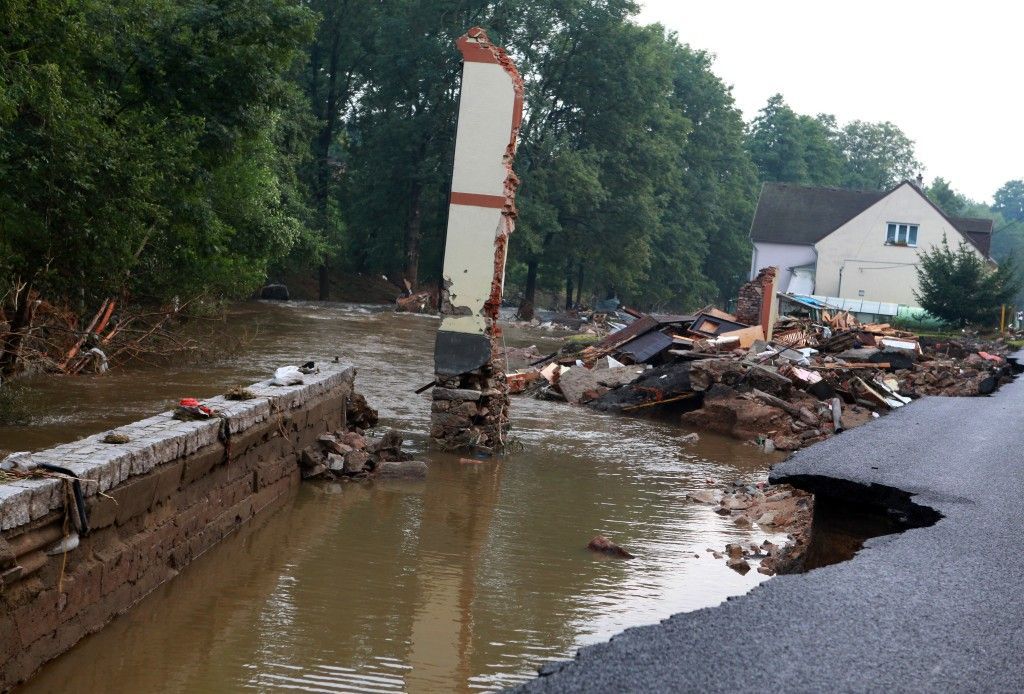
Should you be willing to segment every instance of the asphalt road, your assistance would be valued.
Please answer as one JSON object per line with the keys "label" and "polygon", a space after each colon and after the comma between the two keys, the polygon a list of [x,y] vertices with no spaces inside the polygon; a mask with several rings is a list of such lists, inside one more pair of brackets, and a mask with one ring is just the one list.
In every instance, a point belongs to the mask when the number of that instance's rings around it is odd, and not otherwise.
{"label": "asphalt road", "polygon": [[552,673],[521,686],[521,691],[552,692],[785,690],[791,692],[1020,692],[1024,691],[1024,377],[987,398],[925,398],[876,421],[801,451],[773,471],[772,481],[798,480],[804,485],[834,485],[837,479],[910,491],[914,503],[935,509],[944,517],[932,526],[871,539],[852,560],[799,575],[779,576],[717,607],[676,615],[659,624],[630,629],[601,644],[582,649],[574,660],[548,667]]}

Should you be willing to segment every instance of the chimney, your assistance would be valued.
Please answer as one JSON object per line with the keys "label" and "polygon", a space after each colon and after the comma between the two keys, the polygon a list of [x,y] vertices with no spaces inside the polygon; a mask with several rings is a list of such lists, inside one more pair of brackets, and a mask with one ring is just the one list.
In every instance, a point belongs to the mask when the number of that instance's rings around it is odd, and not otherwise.
{"label": "chimney", "polygon": [[923,189],[923,175],[919,172],[916,178],[917,186],[917,187]]}

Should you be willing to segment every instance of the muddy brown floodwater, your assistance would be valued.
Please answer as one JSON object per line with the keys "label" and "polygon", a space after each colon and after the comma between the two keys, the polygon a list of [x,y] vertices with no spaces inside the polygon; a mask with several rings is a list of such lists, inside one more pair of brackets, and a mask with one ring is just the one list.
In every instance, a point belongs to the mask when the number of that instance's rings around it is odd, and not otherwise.
{"label": "muddy brown floodwater", "polygon": [[[369,692],[494,690],[533,676],[537,663],[572,656],[579,646],[602,640],[627,627],[655,622],[677,612],[712,606],[765,580],[755,570],[741,577],[704,550],[782,537],[734,526],[707,507],[685,501],[686,493],[706,487],[706,478],[747,479],[765,470],[770,460],[753,447],[707,435],[696,444],[681,444],[679,428],[667,423],[602,415],[563,404],[514,398],[513,426],[523,451],[474,466],[425,449],[431,401],[412,392],[431,378],[435,319],[348,305],[251,303],[231,311],[229,328],[248,339],[233,357],[217,363],[166,368],[120,370],[102,376],[28,381],[35,418],[31,427],[0,428],[0,449],[23,450],[49,446],[167,409],[179,396],[211,396],[232,386],[266,378],[276,365],[339,357],[360,367],[356,385],[381,412],[383,424],[409,433],[412,451],[431,463],[426,483],[347,485],[303,484],[288,504],[221,543],[127,613],[47,666],[23,689],[29,692],[220,692],[240,689]],[[591,536],[605,534],[637,556],[629,561],[608,559],[584,549]],[[551,333],[505,330],[509,345],[552,347]]]}

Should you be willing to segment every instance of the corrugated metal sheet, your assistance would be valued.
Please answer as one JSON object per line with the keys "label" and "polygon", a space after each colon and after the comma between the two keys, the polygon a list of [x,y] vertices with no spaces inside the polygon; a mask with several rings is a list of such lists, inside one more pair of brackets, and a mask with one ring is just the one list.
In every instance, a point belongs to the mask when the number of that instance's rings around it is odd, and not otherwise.
{"label": "corrugated metal sheet", "polygon": [[691,323],[696,319],[697,315],[681,314],[665,314],[651,313],[650,316],[659,322],[659,324],[664,325],[682,323]]}
{"label": "corrugated metal sheet", "polygon": [[620,349],[622,354],[630,356],[635,363],[644,363],[665,351],[674,344],[672,338],[658,331],[652,331],[631,341]]}

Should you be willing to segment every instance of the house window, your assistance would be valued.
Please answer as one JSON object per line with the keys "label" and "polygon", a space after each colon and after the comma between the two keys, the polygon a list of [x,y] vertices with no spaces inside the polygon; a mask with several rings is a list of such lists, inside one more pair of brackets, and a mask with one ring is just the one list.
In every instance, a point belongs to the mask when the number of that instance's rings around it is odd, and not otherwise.
{"label": "house window", "polygon": [[918,225],[914,224],[896,223],[888,223],[887,228],[886,241],[886,245],[917,246],[918,229]]}

